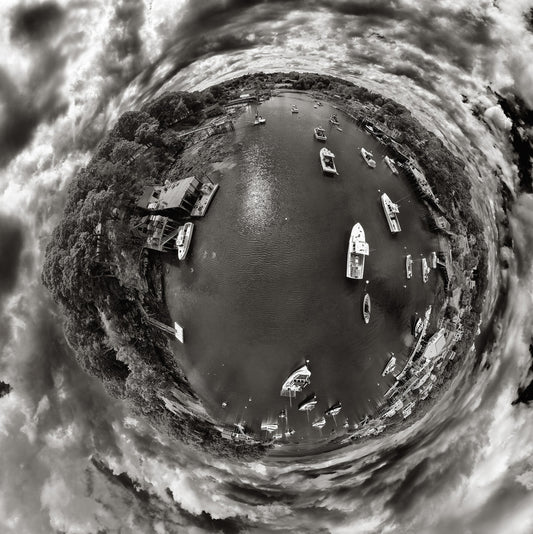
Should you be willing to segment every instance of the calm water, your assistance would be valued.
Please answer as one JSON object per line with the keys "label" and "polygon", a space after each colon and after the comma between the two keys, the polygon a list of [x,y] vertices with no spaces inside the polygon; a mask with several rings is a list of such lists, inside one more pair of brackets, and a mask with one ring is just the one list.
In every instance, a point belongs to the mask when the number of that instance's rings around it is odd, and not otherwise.
{"label": "calm water", "polygon": [[[234,136],[236,167],[220,175],[220,189],[206,217],[197,223],[189,256],[178,268],[172,267],[168,280],[168,300],[172,316],[184,326],[186,343],[177,350],[187,374],[213,414],[229,422],[244,420],[257,428],[262,420],[275,420],[281,408],[289,407],[289,424],[297,430],[296,439],[310,439],[328,435],[335,426],[331,420],[322,431],[310,427],[306,417],[293,406],[313,390],[320,401],[310,416],[311,422],[338,399],[344,406],[336,421],[339,431],[346,416],[352,424],[373,410],[394,379],[380,376],[392,350],[401,365],[407,358],[411,340],[410,331],[411,318],[431,303],[438,278],[433,271],[427,285],[422,284],[420,258],[435,249],[436,241],[428,229],[423,206],[418,203],[405,176],[394,176],[382,160],[387,150],[338,112],[343,132],[338,131],[327,122],[333,109],[327,104],[313,109],[313,101],[299,94],[273,98],[258,108],[268,124],[253,127],[253,108],[239,118]],[[345,276],[346,249],[350,232],[356,221],[363,225],[370,248],[363,281],[348,280]],[[286,375],[309,358],[312,382],[290,408],[287,400],[278,395]],[[323,144],[313,139],[313,128],[321,124],[328,133],[327,145],[336,155],[338,177],[325,177],[321,171],[318,153]],[[400,203],[401,234],[391,236],[380,203],[381,191]],[[369,325],[363,323],[361,308],[366,281],[373,306]],[[359,154],[362,146],[373,152],[378,168],[369,170]],[[413,279],[405,280],[405,254],[414,256]],[[290,105],[296,102],[301,113],[290,114]]]}

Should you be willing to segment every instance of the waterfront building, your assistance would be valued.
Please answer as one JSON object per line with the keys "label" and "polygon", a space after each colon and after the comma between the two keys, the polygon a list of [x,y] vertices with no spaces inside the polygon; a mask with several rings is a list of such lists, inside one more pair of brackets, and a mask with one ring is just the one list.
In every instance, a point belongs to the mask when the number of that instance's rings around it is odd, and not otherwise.
{"label": "waterfront building", "polygon": [[142,194],[137,203],[139,208],[152,212],[156,212],[181,216],[189,216],[192,210],[200,193],[201,183],[196,177],[189,177],[177,181],[158,185],[145,187]]}

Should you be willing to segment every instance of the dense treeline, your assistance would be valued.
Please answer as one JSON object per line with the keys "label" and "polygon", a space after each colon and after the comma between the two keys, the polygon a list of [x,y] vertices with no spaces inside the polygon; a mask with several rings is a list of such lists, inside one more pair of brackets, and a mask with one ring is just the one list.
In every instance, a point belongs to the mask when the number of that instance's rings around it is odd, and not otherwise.
{"label": "dense treeline", "polygon": [[[160,259],[155,253],[148,261],[143,249],[143,239],[131,229],[141,216],[135,209],[136,200],[147,183],[161,183],[171,164],[183,149],[183,143],[179,138],[179,131],[201,122],[206,115],[204,110],[209,102],[202,94],[166,93],[137,111],[126,112],[96,149],[95,155],[87,167],[80,171],[69,187],[63,215],[48,244],[42,277],[45,284],[64,311],[66,336],[81,366],[92,375],[98,377],[112,395],[128,400],[135,412],[146,416],[161,429],[186,441],[194,442],[221,453],[257,454],[262,448],[234,444],[223,439],[210,422],[193,414],[200,409],[198,400],[170,350],[168,336],[147,323],[147,313],[169,322],[165,305],[157,288],[161,286]],[[167,410],[168,401],[178,404],[182,409]]]}

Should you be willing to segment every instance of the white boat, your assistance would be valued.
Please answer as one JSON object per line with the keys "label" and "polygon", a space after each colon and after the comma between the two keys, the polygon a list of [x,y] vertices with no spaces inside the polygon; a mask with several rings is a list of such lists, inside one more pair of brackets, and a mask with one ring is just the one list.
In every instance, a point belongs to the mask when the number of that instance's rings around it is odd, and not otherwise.
{"label": "white boat", "polygon": [[387,363],[382,373],[382,376],[386,376],[386,375],[391,373],[394,371],[396,363],[396,358],[392,355],[388,362]]}
{"label": "white boat", "polygon": [[407,279],[411,279],[412,275],[412,265],[413,261],[411,255],[412,254],[408,254],[405,261],[406,275]]}
{"label": "white boat", "polygon": [[381,200],[384,212],[391,232],[393,233],[397,233],[401,231],[401,229],[398,217],[399,212],[399,208],[398,204],[393,203],[386,193],[381,194]]}
{"label": "white boat", "polygon": [[432,251],[430,254],[430,258],[429,262],[430,266],[432,269],[436,269],[437,267],[437,255],[435,251]]}
{"label": "white boat", "polygon": [[365,256],[369,256],[369,247],[365,240],[365,235],[363,227],[360,223],[356,223],[353,227],[351,233],[348,246],[346,270],[346,277],[354,279],[362,279],[364,274]]}
{"label": "white boat", "polygon": [[344,131],[343,130],[341,127],[337,126],[336,129],[340,132]]}
{"label": "white boat", "polygon": [[318,428],[322,428],[325,426],[326,422],[325,418],[323,417],[316,419],[312,424],[313,427]]}
{"label": "white boat", "polygon": [[421,318],[417,318],[417,319],[414,323],[413,330],[413,334],[417,339],[423,329],[424,323],[422,319]]}
{"label": "white boat", "polygon": [[293,397],[310,383],[311,372],[307,366],[307,364],[303,365],[290,374],[283,384],[281,390],[280,395],[283,396]]}
{"label": "white boat", "polygon": [[324,141],[324,143],[327,139],[327,136],[325,130],[321,127],[315,127],[314,130],[314,138],[320,141]]}
{"label": "white boat", "polygon": [[183,260],[186,256],[188,252],[190,245],[193,233],[194,227],[194,223],[188,222],[179,228],[178,234],[176,238],[176,247],[178,251],[178,259]]}
{"label": "white boat", "polygon": [[328,417],[333,417],[337,415],[341,410],[342,406],[341,402],[336,402],[329,408],[324,412],[324,415]]}
{"label": "white boat", "polygon": [[388,156],[385,156],[384,159],[385,163],[386,163],[393,174],[397,175],[398,173],[394,160]]}
{"label": "white boat", "polygon": [[376,163],[374,159],[373,158],[373,154],[365,149],[366,148],[361,148],[361,154],[363,158],[367,164],[370,168],[374,168],[376,167]]}
{"label": "white boat", "polygon": [[365,293],[364,299],[363,300],[363,304],[362,311],[365,324],[368,324],[370,319],[371,309],[371,304],[370,297],[368,293]]}
{"label": "white boat", "polygon": [[312,393],[301,402],[299,403],[298,408],[299,411],[310,411],[314,409],[317,403],[317,399],[315,394],[313,393]]}
{"label": "white boat", "polygon": [[298,107],[296,105],[292,105],[291,108],[291,113],[299,113]]}
{"label": "white boat", "polygon": [[421,264],[423,283],[427,283],[430,271],[426,258],[424,257],[422,260]]}
{"label": "white boat", "polygon": [[327,174],[334,174],[339,175],[336,169],[334,160],[335,156],[333,152],[330,151],[325,147],[320,150],[320,159],[323,172]]}
{"label": "white boat", "polygon": [[263,422],[261,425],[261,430],[263,431],[272,432],[277,430],[278,429],[278,425],[277,423]]}
{"label": "white boat", "polygon": [[336,114],[332,114],[330,117],[329,122],[335,125],[339,125],[340,123],[337,118]]}
{"label": "white boat", "polygon": [[254,125],[259,125],[264,124],[266,123],[266,119],[261,116],[260,115],[256,113],[254,123]]}

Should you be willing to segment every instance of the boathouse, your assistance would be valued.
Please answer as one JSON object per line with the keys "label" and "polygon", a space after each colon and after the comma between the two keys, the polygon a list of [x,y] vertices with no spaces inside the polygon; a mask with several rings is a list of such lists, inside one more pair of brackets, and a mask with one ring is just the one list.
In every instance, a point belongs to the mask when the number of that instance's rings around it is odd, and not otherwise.
{"label": "boathouse", "polygon": [[177,181],[158,185],[145,187],[142,194],[137,203],[137,207],[148,211],[167,215],[171,214],[178,217],[189,216],[200,194],[201,183],[196,177],[189,177]]}

